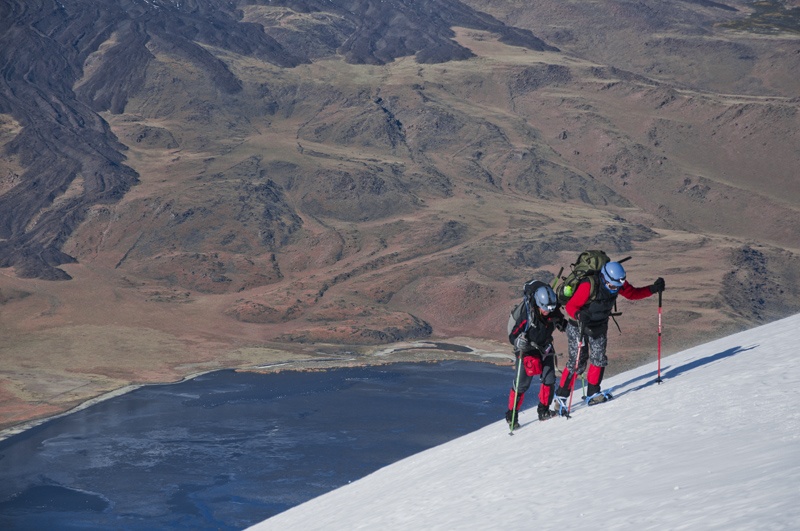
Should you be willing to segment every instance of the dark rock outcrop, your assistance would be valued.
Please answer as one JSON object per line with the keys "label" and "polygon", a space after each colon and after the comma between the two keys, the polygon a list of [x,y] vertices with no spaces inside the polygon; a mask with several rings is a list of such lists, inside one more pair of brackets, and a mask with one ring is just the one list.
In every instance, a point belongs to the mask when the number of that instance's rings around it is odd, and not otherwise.
{"label": "dark rock outcrop", "polygon": [[[220,47],[236,53],[250,54],[280,66],[293,67],[301,61],[288,53],[256,24],[242,23],[232,2],[149,2],[122,1],[98,3],[82,0],[65,0],[61,2],[4,2],[0,9],[0,112],[13,116],[23,129],[6,147],[5,156],[15,158],[25,170],[17,185],[0,196],[0,267],[14,266],[19,276],[52,279],[70,278],[59,266],[73,259],[59,250],[91,206],[118,201],[138,180],[138,174],[125,164],[124,148],[97,112],[122,113],[129,98],[140,89],[148,62],[154,58],[147,46],[152,39],[209,73],[216,81],[218,90],[230,93],[241,89],[240,84],[224,63],[207,51],[204,45]],[[61,199],[70,187],[78,189],[66,200]]]}
{"label": "dark rock outcrop", "polygon": [[286,43],[288,49],[305,48],[309,39],[327,44],[328,48],[345,57],[348,62],[356,64],[385,64],[401,57],[414,56],[419,63],[440,63],[472,57],[472,53],[452,40],[454,36],[453,27],[464,27],[496,33],[504,43],[540,51],[557,49],[548,45],[528,30],[507,26],[490,15],[475,10],[456,0],[396,0],[389,2],[374,0],[273,0],[268,4],[282,6],[301,13],[324,13],[332,16],[326,19],[329,23],[303,27],[304,31],[280,31],[275,37]]}
{"label": "dark rock outcrop", "polygon": [[[4,155],[25,169],[17,184],[0,195],[0,267],[15,267],[19,276],[66,280],[70,276],[57,266],[74,260],[60,249],[92,206],[117,202],[138,182],[138,174],[125,163],[125,147],[113,134],[99,112],[123,113],[129,100],[142,89],[154,47],[194,66],[213,80],[215,90],[227,95],[241,93],[242,83],[213,49],[266,61],[280,67],[294,67],[328,51],[341,54],[351,63],[382,64],[413,54],[419,63],[438,63],[471,57],[471,52],[454,41],[453,25],[495,32],[504,42],[537,50],[554,50],[528,31],[510,27],[455,0],[399,1],[387,3],[376,0],[278,0],[265,3],[272,8],[281,7],[300,13],[327,14],[326,23],[294,30],[245,21],[244,9],[265,4],[254,1],[189,0],[185,2],[120,0],[99,3],[83,0],[28,2],[17,0],[0,4],[0,113],[12,116],[22,127],[18,135],[6,145]],[[165,147],[176,145],[169,132],[141,131],[141,138]],[[275,38],[264,30],[274,30]]]}

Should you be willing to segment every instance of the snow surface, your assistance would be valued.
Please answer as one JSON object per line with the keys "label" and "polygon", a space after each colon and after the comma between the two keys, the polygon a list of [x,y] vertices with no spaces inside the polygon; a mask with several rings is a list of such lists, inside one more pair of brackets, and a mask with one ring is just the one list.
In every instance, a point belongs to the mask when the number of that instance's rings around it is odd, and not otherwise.
{"label": "snow surface", "polygon": [[662,358],[661,384],[656,384],[656,362],[607,379],[603,385],[617,397],[604,405],[585,407],[576,391],[572,418],[538,422],[534,407],[521,412],[522,427],[511,436],[503,419],[478,431],[384,467],[370,475],[252,526],[251,530],[321,529],[441,530],[464,529],[683,529],[800,530],[800,417],[795,402],[800,382],[798,339],[800,319],[798,315]]}

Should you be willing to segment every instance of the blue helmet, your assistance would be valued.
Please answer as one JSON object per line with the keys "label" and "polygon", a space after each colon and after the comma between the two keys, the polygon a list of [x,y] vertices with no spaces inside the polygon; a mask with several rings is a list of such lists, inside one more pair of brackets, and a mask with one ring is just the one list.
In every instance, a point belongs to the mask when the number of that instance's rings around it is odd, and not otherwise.
{"label": "blue helmet", "polygon": [[601,270],[601,277],[606,287],[613,293],[619,290],[623,285],[626,279],[626,274],[622,265],[617,262],[608,262]]}
{"label": "blue helmet", "polygon": [[557,303],[558,303],[556,295],[553,289],[549,285],[541,286],[534,292],[534,299],[537,306],[542,310],[549,312],[554,311],[557,307]]}

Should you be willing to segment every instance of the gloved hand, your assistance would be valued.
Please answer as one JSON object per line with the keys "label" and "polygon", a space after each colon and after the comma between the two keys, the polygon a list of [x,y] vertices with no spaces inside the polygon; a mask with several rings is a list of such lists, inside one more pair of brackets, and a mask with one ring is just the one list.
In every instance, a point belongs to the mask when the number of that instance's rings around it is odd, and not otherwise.
{"label": "gloved hand", "polygon": [[589,313],[588,312],[578,311],[576,314],[576,319],[580,325],[581,324],[584,327],[589,323],[590,319]]}
{"label": "gloved hand", "polygon": [[565,329],[567,324],[567,320],[566,319],[562,317],[562,318],[555,321],[554,325],[557,330],[563,333]]}
{"label": "gloved hand", "polygon": [[654,294],[658,292],[663,292],[665,289],[665,282],[663,278],[659,277],[651,286],[649,286],[651,293]]}
{"label": "gloved hand", "polygon": [[515,349],[521,352],[524,352],[530,350],[530,344],[526,337],[524,333],[518,336],[515,340],[514,345]]}

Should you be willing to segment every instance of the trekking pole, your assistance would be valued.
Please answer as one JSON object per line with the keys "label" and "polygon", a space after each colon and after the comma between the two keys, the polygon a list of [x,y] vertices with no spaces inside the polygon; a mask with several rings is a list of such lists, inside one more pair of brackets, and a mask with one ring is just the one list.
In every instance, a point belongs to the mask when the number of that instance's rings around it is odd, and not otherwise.
{"label": "trekking pole", "polygon": [[514,404],[512,412],[509,435],[513,435],[514,427],[516,423],[517,413],[518,390],[521,374],[522,364],[523,366],[522,357],[522,351],[517,358],[517,373],[514,388]]}
{"label": "trekking pole", "polygon": [[567,410],[566,417],[570,419],[571,406],[573,397],[574,389],[574,385],[577,378],[578,373],[578,369],[580,365],[580,360],[581,354],[583,347],[583,334],[584,330],[582,324],[579,329],[578,345],[573,373],[571,376],[570,389],[570,394],[569,401],[567,406]]}
{"label": "trekking pole", "polygon": [[661,368],[661,355],[662,333],[662,291],[658,291],[658,361],[657,378],[656,382],[659,384],[663,381],[660,376]]}

